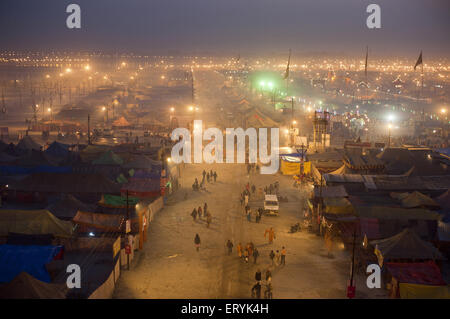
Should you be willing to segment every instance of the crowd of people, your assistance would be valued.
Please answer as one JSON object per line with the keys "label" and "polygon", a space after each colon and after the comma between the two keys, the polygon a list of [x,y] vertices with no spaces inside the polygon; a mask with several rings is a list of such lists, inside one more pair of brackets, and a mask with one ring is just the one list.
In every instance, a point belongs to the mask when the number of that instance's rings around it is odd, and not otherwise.
{"label": "crowd of people", "polygon": [[193,212],[192,210],[191,215],[193,219],[193,221],[197,221],[197,216],[199,220],[202,220],[202,218],[205,218],[207,228],[209,228],[212,221],[212,216],[209,210],[208,209],[207,203],[205,202],[202,210],[202,205],[198,206],[198,208],[194,207]]}
{"label": "crowd of people", "polygon": [[203,169],[202,176],[202,181],[199,183],[197,178],[195,178],[194,183],[192,186],[193,190],[197,191],[202,190],[206,190],[206,183],[216,182],[218,176],[216,171],[209,170],[211,171],[207,172],[204,170]]}

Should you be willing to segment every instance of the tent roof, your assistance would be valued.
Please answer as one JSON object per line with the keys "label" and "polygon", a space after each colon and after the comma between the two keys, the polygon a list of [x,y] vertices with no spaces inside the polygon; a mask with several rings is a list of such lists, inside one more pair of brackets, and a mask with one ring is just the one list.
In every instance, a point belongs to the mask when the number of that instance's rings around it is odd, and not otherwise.
{"label": "tent roof", "polygon": [[129,183],[122,185],[122,191],[124,191],[128,190],[132,192],[159,192],[161,189],[161,180],[159,179],[146,179],[134,178],[130,178],[130,179]]}
{"label": "tent roof", "polygon": [[28,234],[32,235],[35,234],[52,234],[56,237],[72,237],[73,227],[72,222],[62,221],[56,217],[47,210],[0,210],[0,236],[7,236],[9,232]]}
{"label": "tent roof", "polygon": [[41,145],[37,143],[29,136],[25,136],[19,141],[16,147],[17,149],[26,150],[35,150],[39,151],[41,149]]}
{"label": "tent roof", "polygon": [[439,268],[434,261],[426,261],[428,262],[412,263],[386,263],[387,269],[395,279],[401,283],[423,284],[428,285],[445,285],[445,281],[443,279]]}
{"label": "tent roof", "polygon": [[110,150],[109,150],[96,159],[92,161],[92,164],[103,165],[119,165],[123,164],[123,162],[122,158]]}
{"label": "tent roof", "polygon": [[62,158],[66,157],[69,153],[69,145],[60,143],[56,141],[55,141],[43,152],[48,155],[53,157]]}
{"label": "tent roof", "polygon": [[12,190],[35,192],[66,193],[120,193],[120,185],[109,180],[101,174],[64,173],[35,173],[23,179],[23,180],[12,183],[9,187]]}
{"label": "tent roof", "polygon": [[439,204],[435,201],[429,197],[417,191],[415,191],[411,193],[408,193],[405,197],[401,199],[401,203],[403,207],[411,208],[418,207],[433,207],[438,208]]}
{"label": "tent roof", "polygon": [[354,214],[354,210],[353,207],[348,199],[344,197],[325,197],[323,200],[325,208],[324,212],[328,214]]}
{"label": "tent roof", "polygon": [[59,201],[48,206],[45,208],[58,218],[71,219],[75,216],[78,210],[82,210],[87,211],[95,209],[95,206],[86,204],[80,201],[73,196],[69,194],[63,194]]}
{"label": "tent roof", "polygon": [[78,211],[76,215],[73,219],[74,223],[86,226],[97,228],[108,231],[114,231],[118,232],[121,231],[124,221],[125,217],[122,215],[106,214],[87,212]]}
{"label": "tent roof", "polygon": [[162,165],[161,161],[156,161],[151,159],[146,156],[142,155],[135,156],[133,160],[128,163],[127,163],[122,166],[126,168],[141,169],[151,169],[153,165],[154,166],[160,166]]}
{"label": "tent roof", "polygon": [[347,197],[348,195],[344,186],[342,185],[338,185],[340,186],[328,186],[322,187],[322,191],[320,191],[320,188],[314,188],[314,196],[316,197],[320,197],[320,194],[323,198],[328,197]]}
{"label": "tent roof", "polygon": [[434,259],[442,260],[443,257],[439,250],[429,243],[423,240],[413,231],[407,228],[398,234],[386,239],[372,241],[371,244],[376,247],[381,253],[384,259],[384,260],[399,259]]}
{"label": "tent roof", "polygon": [[[98,204],[104,206],[111,207],[126,208],[127,206],[127,198],[123,196],[119,196],[107,194],[104,194]],[[139,202],[139,198],[130,196],[128,196],[128,206],[130,207],[134,206]]]}
{"label": "tent roof", "polygon": [[365,169],[380,168],[384,168],[384,164],[383,161],[376,157],[377,156],[367,155],[357,154],[353,152],[349,152],[347,151],[344,156],[344,160],[350,168],[355,169]]}
{"label": "tent roof", "polygon": [[1,152],[3,153],[0,153],[0,163],[10,163],[15,161],[16,159],[17,161],[17,157],[11,155],[5,152]]}
{"label": "tent roof", "polygon": [[65,299],[68,288],[66,284],[52,284],[46,283],[37,279],[23,271],[16,276],[11,282],[0,286],[0,299]]}
{"label": "tent roof", "polygon": [[406,208],[383,206],[356,206],[355,204],[354,208],[358,216],[365,218],[374,218],[386,220],[439,220],[441,216],[437,213],[426,209],[420,208],[414,208],[410,209]]}
{"label": "tent roof", "polygon": [[390,174],[403,174],[408,171],[413,167],[412,176],[421,176],[444,175],[448,175],[445,169],[442,168],[438,161],[434,161],[428,157],[433,152],[428,149],[421,149],[395,148],[387,148],[376,156],[385,163],[387,172]]}
{"label": "tent roof", "polygon": [[450,189],[438,197],[437,196],[436,200],[440,205],[442,208],[447,209],[450,211]]}
{"label": "tent roof", "polygon": [[125,127],[130,126],[130,124],[125,118],[125,116],[124,118],[123,116],[118,119],[114,121],[112,125],[118,127]]}
{"label": "tent roof", "polygon": [[31,150],[31,152],[24,156],[20,158],[16,161],[16,165],[23,166],[53,166],[57,164],[53,162],[53,161],[46,156],[46,153],[41,151]]}
{"label": "tent roof", "polygon": [[91,161],[95,159],[101,154],[107,151],[110,147],[105,145],[88,145],[81,151],[80,152],[80,156],[82,160],[87,162]]}

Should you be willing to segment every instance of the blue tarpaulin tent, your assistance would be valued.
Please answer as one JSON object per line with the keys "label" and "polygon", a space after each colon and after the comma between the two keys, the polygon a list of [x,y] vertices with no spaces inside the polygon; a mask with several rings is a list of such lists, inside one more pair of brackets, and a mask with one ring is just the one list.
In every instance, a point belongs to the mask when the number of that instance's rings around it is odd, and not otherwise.
{"label": "blue tarpaulin tent", "polygon": [[37,279],[47,283],[51,282],[50,276],[45,266],[48,263],[52,261],[62,248],[62,246],[36,246],[32,245],[28,246],[13,245],[9,245],[0,245],[0,282],[5,283],[9,282],[15,278],[22,271],[26,272]]}
{"label": "blue tarpaulin tent", "polygon": [[44,152],[46,153],[45,154],[55,158],[65,158],[69,153],[69,145],[60,143],[56,141],[49,145],[49,146]]}

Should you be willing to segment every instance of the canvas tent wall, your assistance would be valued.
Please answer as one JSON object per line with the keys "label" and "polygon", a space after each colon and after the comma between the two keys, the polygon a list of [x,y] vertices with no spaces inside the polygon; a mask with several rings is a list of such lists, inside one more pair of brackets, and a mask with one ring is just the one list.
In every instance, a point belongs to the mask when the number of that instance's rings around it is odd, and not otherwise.
{"label": "canvas tent wall", "polygon": [[57,218],[47,210],[0,210],[0,236],[7,236],[9,232],[34,235],[45,234],[52,234],[56,237],[70,238],[73,233],[73,224],[70,222],[61,220]]}
{"label": "canvas tent wall", "polygon": [[396,259],[419,260],[443,260],[443,257],[439,250],[430,243],[423,240],[413,231],[409,229],[406,229],[396,235],[385,239],[372,241],[371,245],[375,247],[375,253],[381,260],[381,264],[386,261]]}
{"label": "canvas tent wall", "polygon": [[0,299],[65,299],[68,289],[66,284],[50,284],[39,280],[25,272],[21,272],[10,282],[6,284],[0,285]]}
{"label": "canvas tent wall", "polygon": [[98,213],[86,212],[78,211],[76,215],[73,219],[73,222],[79,226],[79,232],[88,232],[93,229],[103,232],[115,232],[119,233],[125,230],[124,225],[125,219],[123,215],[100,214]]}

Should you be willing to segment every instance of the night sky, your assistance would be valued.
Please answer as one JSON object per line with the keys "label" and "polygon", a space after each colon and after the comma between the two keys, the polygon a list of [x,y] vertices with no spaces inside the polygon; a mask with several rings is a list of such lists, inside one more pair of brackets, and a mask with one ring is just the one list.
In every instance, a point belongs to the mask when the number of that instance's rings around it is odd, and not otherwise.
{"label": "night sky", "polygon": [[[399,54],[409,57],[415,56],[422,48],[428,55],[450,57],[450,0],[225,0],[6,0],[0,0],[0,41],[2,49],[33,50],[51,49],[82,50],[103,50],[110,51],[164,54],[170,52],[251,53],[260,55],[283,52],[290,48],[299,52],[324,52],[360,55],[367,43],[375,55],[393,56]],[[80,4],[82,12],[82,30],[68,30],[65,24],[67,14],[64,9],[71,3]],[[365,23],[367,17],[366,8],[371,2],[381,5],[381,30],[368,30]]]}

